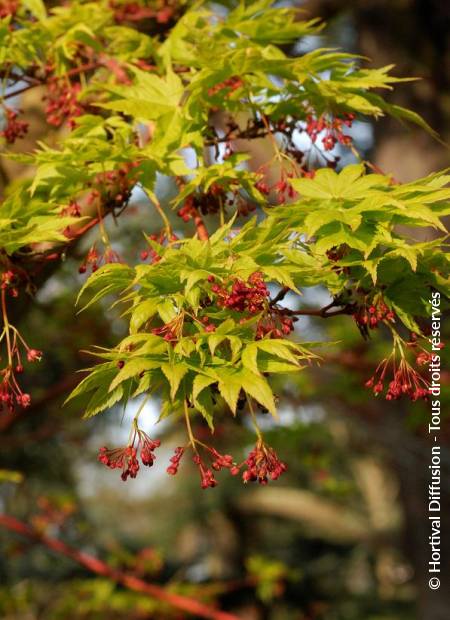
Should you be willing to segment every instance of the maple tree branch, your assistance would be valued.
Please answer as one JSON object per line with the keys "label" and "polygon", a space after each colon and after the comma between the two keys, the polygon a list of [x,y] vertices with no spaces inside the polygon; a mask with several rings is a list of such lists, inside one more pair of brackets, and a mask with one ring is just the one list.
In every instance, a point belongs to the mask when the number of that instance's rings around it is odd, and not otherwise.
{"label": "maple tree branch", "polygon": [[195,211],[193,218],[194,224],[196,228],[198,237],[201,240],[205,241],[209,239],[209,234],[205,225],[202,217],[196,208]]}
{"label": "maple tree branch", "polygon": [[275,306],[278,302],[283,300],[286,295],[290,290],[289,286],[284,286],[270,302],[270,306]]}
{"label": "maple tree branch", "polygon": [[92,555],[78,550],[55,538],[44,535],[25,523],[15,518],[5,514],[0,514],[0,526],[6,529],[43,545],[53,551],[71,559],[93,573],[106,577],[133,591],[145,594],[178,609],[201,618],[206,618],[212,620],[238,620],[238,616],[214,609],[194,599],[168,591],[162,587],[145,581],[137,577],[114,568]]}
{"label": "maple tree branch", "polygon": [[[60,80],[71,77],[90,70],[98,68],[104,65],[104,62],[92,62],[72,69],[60,76],[49,76],[48,78],[41,80],[37,80],[32,83],[30,83],[23,87],[14,91],[4,94],[1,98],[4,100],[17,96],[37,86],[41,86]],[[13,75],[20,81],[25,81],[28,79],[34,79],[29,76],[21,76]]]}
{"label": "maple tree branch", "polygon": [[[341,304],[335,300],[334,300],[322,308],[305,308],[296,310],[292,310],[288,308],[282,308],[280,313],[290,316],[316,316],[322,318],[329,318],[340,315],[349,315],[353,314],[355,309],[354,304],[349,303]],[[269,306],[274,306],[285,297],[289,291],[289,287],[283,287],[271,301]],[[332,310],[332,308],[337,308],[336,310]]]}
{"label": "maple tree branch", "polygon": [[326,308],[316,309],[303,309],[294,311],[290,310],[287,310],[287,314],[291,315],[300,316],[315,316],[323,318],[329,318],[340,315],[350,315],[353,313],[353,309],[347,306],[329,313]]}

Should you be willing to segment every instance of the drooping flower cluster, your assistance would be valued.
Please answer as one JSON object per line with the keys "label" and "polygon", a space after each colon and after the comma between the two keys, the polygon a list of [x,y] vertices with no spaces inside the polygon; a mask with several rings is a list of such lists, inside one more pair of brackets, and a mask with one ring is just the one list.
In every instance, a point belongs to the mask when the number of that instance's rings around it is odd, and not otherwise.
{"label": "drooping flower cluster", "polygon": [[263,278],[263,275],[259,272],[255,272],[249,278],[247,282],[237,278],[233,280],[230,290],[215,283],[211,287],[212,292],[217,295],[217,306],[227,308],[241,313],[246,311],[252,314],[256,314],[264,310],[267,304],[267,300],[269,292]]}
{"label": "drooping flower cluster", "polygon": [[[385,390],[385,385],[387,382],[387,388],[385,396],[386,400],[396,400],[403,396],[407,396],[413,401],[420,399],[427,399],[429,394],[429,383],[426,378],[416,371],[406,359],[403,349],[400,349],[400,360],[397,361],[396,347],[389,357],[384,359],[378,366],[374,374],[365,384],[366,387],[372,390],[376,397]],[[416,362],[420,365],[429,362],[429,354],[423,350],[416,356]],[[390,373],[390,380],[387,378]]]}
{"label": "drooping flower cluster", "polygon": [[170,464],[166,471],[170,475],[176,475],[178,471],[181,459],[184,455],[185,449],[184,447],[177,447],[175,450],[174,454],[170,459]]}
{"label": "drooping flower cluster", "polygon": [[136,169],[140,164],[137,162],[127,162],[122,164],[116,169],[97,174],[93,183],[88,183],[96,188],[90,192],[87,200],[88,204],[100,204],[103,210],[112,210],[117,207],[121,207],[129,201],[133,187],[136,185],[137,180]]}
{"label": "drooping flower cluster", "polygon": [[376,329],[380,323],[384,321],[395,322],[395,315],[381,299],[369,305],[364,304],[358,307],[353,314],[353,317],[358,327],[364,335],[368,335],[368,329]]}
{"label": "drooping flower cluster", "polygon": [[298,321],[297,317],[291,317],[283,313],[280,309],[273,307],[259,320],[256,329],[256,339],[258,340],[265,337],[278,338],[282,338],[290,334],[294,329],[294,322]]}
{"label": "drooping flower cluster", "polygon": [[47,122],[54,127],[60,127],[68,118],[71,128],[75,123],[74,119],[84,113],[85,109],[78,99],[81,90],[81,86],[79,82],[72,83],[67,80],[54,80],[47,83],[47,92],[43,98],[46,102],[45,112]]}
{"label": "drooping flower cluster", "polygon": [[12,110],[11,108],[4,108],[4,127],[0,132],[0,136],[3,136],[8,144],[13,144],[16,139],[24,138],[28,131],[29,123],[18,119],[19,111]]}
{"label": "drooping flower cluster", "polygon": [[135,479],[140,468],[139,461],[139,456],[143,465],[151,467],[156,459],[154,452],[160,445],[160,440],[153,440],[143,431],[134,424],[133,433],[130,443],[126,446],[121,448],[111,449],[104,447],[100,448],[98,458],[99,461],[111,469],[122,469],[121,477],[124,482],[130,477]]}
{"label": "drooping flower cluster", "polygon": [[243,464],[246,468],[242,475],[243,483],[256,482],[263,485],[267,484],[269,480],[276,481],[287,469],[286,464],[281,461],[273,448],[265,444],[263,440],[259,439]]}
{"label": "drooping flower cluster", "polygon": [[31,398],[29,394],[23,392],[16,377],[24,372],[22,358],[24,355],[29,363],[41,360],[42,352],[29,346],[16,327],[9,322],[7,310],[7,294],[13,297],[19,296],[19,287],[22,283],[19,270],[10,267],[1,273],[0,282],[1,311],[3,328],[0,335],[0,343],[5,349],[5,354],[1,354],[0,359],[4,358],[6,362],[4,367],[0,371],[0,410],[5,409],[12,413],[16,406],[27,408],[31,403]]}
{"label": "drooping flower cluster", "polygon": [[96,244],[94,244],[88,251],[84,261],[80,266],[78,270],[80,274],[85,274],[89,266],[94,274],[102,264],[117,263],[122,262],[121,256],[108,245],[107,245],[102,253],[96,249]]}
{"label": "drooping flower cluster", "polygon": [[330,117],[323,115],[316,119],[311,115],[307,116],[305,130],[313,143],[315,144],[320,134],[325,133],[321,140],[324,150],[329,151],[333,149],[337,143],[347,146],[351,145],[352,141],[351,136],[343,132],[344,127],[350,128],[356,116],[352,113],[346,113],[341,117],[336,116]]}
{"label": "drooping flower cluster", "polygon": [[282,204],[286,202],[287,199],[292,199],[297,195],[289,180],[294,176],[292,172],[286,173],[282,170],[281,179],[270,187],[267,182],[263,180],[258,181],[255,185],[255,188],[267,197],[272,191],[276,195],[278,204]]}
{"label": "drooping flower cluster", "polygon": [[22,363],[20,351],[18,345],[18,338],[26,348],[26,355],[27,361],[31,363],[40,360],[42,356],[42,352],[28,347],[18,331],[12,325],[6,325],[0,337],[0,343],[5,339],[6,343],[8,362],[7,366],[0,371],[0,410],[4,408],[12,414],[16,406],[27,408],[31,403],[31,398],[29,394],[22,391],[22,390],[15,375],[21,375],[24,371],[24,367]]}
{"label": "drooping flower cluster", "polygon": [[[214,476],[214,471],[219,471],[222,469],[236,470],[235,473],[239,471],[231,455],[222,455],[214,448],[208,446],[200,442],[195,441],[194,453],[192,459],[199,471],[201,488],[204,489],[216,487],[218,483]],[[185,452],[185,447],[177,447],[174,454],[170,459],[170,464],[166,471],[170,475],[176,475],[178,471],[181,459]],[[202,458],[197,448],[202,447],[210,462],[209,466],[206,464],[204,458]]]}
{"label": "drooping flower cluster", "polygon": [[19,288],[20,280],[17,273],[11,269],[8,269],[2,273],[0,279],[0,289],[8,293],[13,297],[17,297],[19,293]]}
{"label": "drooping flower cluster", "polygon": [[[218,483],[214,475],[214,471],[219,471],[223,469],[228,469],[233,476],[239,473],[239,468],[230,454],[221,454],[214,448],[195,440],[194,444],[190,444],[194,451],[192,456],[192,460],[197,467],[200,475],[200,485],[202,489],[214,488]],[[182,447],[178,447],[170,460],[170,464],[166,471],[172,476],[177,475],[181,459],[186,449]],[[198,449],[201,448],[206,456],[202,458]],[[210,461],[208,466],[205,461],[206,457]]]}

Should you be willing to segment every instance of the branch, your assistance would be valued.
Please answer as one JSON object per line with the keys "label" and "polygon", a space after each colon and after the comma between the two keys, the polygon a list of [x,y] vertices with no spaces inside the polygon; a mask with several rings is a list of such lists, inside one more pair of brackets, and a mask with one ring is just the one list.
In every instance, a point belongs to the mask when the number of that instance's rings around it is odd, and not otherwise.
{"label": "branch", "polygon": [[307,309],[291,310],[287,308],[283,309],[283,313],[288,315],[303,316],[315,316],[323,318],[329,318],[340,315],[350,315],[354,313],[354,308],[350,303],[336,310],[330,311],[330,309],[338,304],[333,301],[325,307],[317,309]]}
{"label": "branch", "polygon": [[286,295],[290,290],[289,286],[284,286],[270,302],[270,306],[274,306],[275,305],[279,302],[283,300]]}
{"label": "branch", "polygon": [[[25,86],[12,92],[7,93],[2,96],[2,100],[6,100],[29,90],[34,87],[49,84],[49,83],[68,78],[90,70],[98,68],[104,64],[104,62],[92,62],[78,67],[76,67],[70,70],[63,75],[59,76],[51,76],[43,80],[36,80],[32,83],[29,83]],[[34,79],[27,75],[21,76],[13,75],[20,81],[26,81],[26,79]]]}
{"label": "branch", "polygon": [[193,218],[194,224],[196,228],[199,240],[207,241],[209,238],[209,234],[205,225],[202,217],[198,211],[199,210],[195,210],[195,213]]}
{"label": "branch", "polygon": [[43,535],[25,523],[5,514],[0,514],[0,526],[10,531],[42,544],[53,551],[71,559],[93,573],[109,578],[119,584],[133,591],[147,595],[200,618],[205,618],[213,620],[238,620],[237,616],[214,609],[191,598],[168,591],[162,587],[147,582],[135,576],[127,574],[110,566],[92,555],[80,551],[55,538]]}

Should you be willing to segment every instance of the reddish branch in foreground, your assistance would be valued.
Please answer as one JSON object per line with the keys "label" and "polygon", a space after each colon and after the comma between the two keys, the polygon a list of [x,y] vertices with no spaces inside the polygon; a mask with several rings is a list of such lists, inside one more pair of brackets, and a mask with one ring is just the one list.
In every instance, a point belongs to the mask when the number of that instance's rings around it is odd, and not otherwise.
{"label": "reddish branch in foreground", "polygon": [[214,620],[238,620],[237,616],[209,607],[191,598],[166,591],[163,587],[148,583],[137,577],[115,569],[92,555],[76,550],[60,540],[42,535],[30,526],[8,515],[0,514],[0,526],[8,530],[44,545],[48,548],[71,559],[92,572],[106,577],[131,590],[147,595],[176,608],[198,617]]}

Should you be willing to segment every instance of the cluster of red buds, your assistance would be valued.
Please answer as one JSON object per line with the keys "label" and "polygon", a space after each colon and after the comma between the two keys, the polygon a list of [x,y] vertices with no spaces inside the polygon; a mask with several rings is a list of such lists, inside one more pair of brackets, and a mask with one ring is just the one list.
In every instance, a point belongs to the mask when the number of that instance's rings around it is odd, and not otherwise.
{"label": "cluster of red buds", "polygon": [[208,95],[211,97],[222,91],[226,91],[223,96],[230,97],[232,93],[242,87],[244,84],[243,80],[237,76],[232,76],[208,89]]}
{"label": "cluster of red buds", "polygon": [[[199,471],[201,488],[204,489],[216,487],[218,483],[214,476],[214,471],[219,471],[223,469],[228,469],[234,475],[239,474],[239,468],[234,461],[232,456],[227,454],[225,455],[220,454],[216,449],[208,446],[200,442],[195,442],[201,446],[207,454],[210,461],[210,466],[206,465],[196,447],[192,459]],[[185,447],[177,447],[174,454],[170,459],[170,464],[166,471],[171,475],[176,475],[178,471],[181,459],[185,452]]]}
{"label": "cluster of red buds", "polygon": [[40,360],[42,356],[42,352],[28,347],[16,328],[7,323],[1,335],[0,340],[6,339],[8,351],[8,365],[0,373],[1,380],[0,385],[0,408],[6,408],[10,413],[13,412],[16,405],[23,408],[27,408],[31,403],[31,398],[29,394],[23,392],[18,383],[16,376],[22,374],[24,369],[18,344],[19,339],[25,348],[27,361],[31,363]]}
{"label": "cluster of red buds", "polygon": [[328,118],[324,115],[316,119],[311,115],[307,116],[305,130],[313,143],[315,143],[322,132],[326,133],[321,140],[324,150],[329,151],[333,149],[337,143],[347,146],[351,145],[352,141],[351,137],[343,132],[344,127],[351,127],[356,116],[351,113],[345,113],[340,117],[336,116]]}
{"label": "cluster of red buds", "polygon": [[84,113],[84,106],[77,100],[81,89],[80,83],[71,83],[65,80],[53,80],[48,83],[47,88],[47,92],[43,99],[47,102],[45,110],[47,121],[51,126],[60,127],[68,118],[71,128],[75,123],[74,118]]}
{"label": "cluster of red buds", "polygon": [[271,186],[268,185],[265,181],[261,180],[256,183],[254,187],[264,195],[267,196],[272,192],[276,194],[278,204],[284,204],[288,199],[292,199],[297,195],[289,180],[294,176],[292,172],[286,173],[283,172],[280,181]]}
{"label": "cluster of red buds", "polygon": [[386,321],[393,322],[395,321],[395,315],[393,311],[389,309],[385,303],[381,300],[377,301],[368,306],[366,304],[359,306],[353,314],[353,317],[358,327],[366,333],[368,328],[373,329],[377,328],[380,322]]}
{"label": "cluster of red buds", "polygon": [[18,297],[19,293],[19,288],[18,288],[20,281],[18,275],[13,270],[9,269],[1,273],[0,280],[0,290],[8,292],[11,297]]}
{"label": "cluster of red buds", "polygon": [[269,480],[276,481],[287,469],[286,464],[281,461],[273,448],[266,445],[262,439],[259,439],[254,448],[250,453],[245,461],[238,469],[245,465],[246,469],[242,475],[243,483],[256,482],[263,485],[267,484]]}
{"label": "cluster of red buds", "polygon": [[91,190],[87,199],[87,204],[93,204],[97,201],[101,202],[102,208],[106,210],[121,207],[129,201],[132,190],[137,181],[135,170],[139,165],[139,162],[124,162],[117,169],[98,174],[95,178],[94,185],[97,189]]}
{"label": "cluster of red buds", "polygon": [[5,126],[0,132],[0,136],[4,137],[8,144],[13,144],[16,139],[22,138],[28,133],[29,123],[18,119],[19,111],[12,110],[11,108],[4,108],[4,120]]}
{"label": "cluster of red buds", "polygon": [[189,221],[194,218],[197,213],[197,209],[195,205],[196,201],[194,195],[189,195],[186,199],[183,205],[177,212],[178,217],[182,218],[183,221],[187,223]]}
{"label": "cluster of red buds", "polygon": [[90,267],[93,274],[102,264],[117,263],[123,262],[118,253],[113,250],[110,246],[106,246],[104,253],[99,253],[96,248],[95,244],[89,249],[84,262],[80,266],[78,270],[80,274],[85,274],[89,267]]}
{"label": "cluster of red buds", "polygon": [[[231,290],[221,286],[216,283],[212,284],[211,291],[217,295],[217,306],[240,312],[248,311],[251,314],[257,314],[265,309],[269,292],[263,278],[263,274],[259,272],[255,272],[250,276],[246,282],[238,278],[234,279],[231,285]],[[213,278],[208,279],[213,282]]]}
{"label": "cluster of red buds", "polygon": [[206,466],[199,455],[200,454],[193,454],[193,461],[197,466],[199,470],[201,482],[200,483],[202,489],[212,488],[217,486],[217,481],[214,476],[213,472],[210,468]]}
{"label": "cluster of red buds", "polygon": [[[391,379],[388,383],[385,398],[388,400],[396,400],[403,396],[407,396],[413,401],[420,399],[427,399],[429,394],[429,382],[410,365],[406,359],[403,350],[401,351],[399,364],[397,360],[395,347],[390,356],[382,361],[378,366],[374,374],[365,384],[366,387],[372,390],[376,397],[383,392],[385,388],[386,377],[390,369],[391,373]],[[430,359],[429,353],[422,349],[416,357],[416,362],[418,365],[428,363]],[[405,343],[409,346],[414,345],[414,343]]]}
{"label": "cluster of red buds", "polygon": [[145,6],[137,2],[133,2],[119,3],[111,0],[109,5],[114,12],[114,18],[116,22],[120,24],[124,22],[135,22],[147,19],[155,19],[157,23],[166,24],[174,15],[174,8],[165,3],[161,3],[161,7],[155,9],[151,7]]}
{"label": "cluster of red buds", "polygon": [[6,408],[11,413],[14,411],[15,405],[26,409],[31,403],[31,398],[29,394],[22,391],[16,380],[12,369],[6,369],[2,371],[3,378],[0,383],[0,405],[1,409]]}
{"label": "cluster of red buds", "polygon": [[268,336],[272,338],[282,338],[289,335],[294,329],[294,323],[299,319],[296,317],[291,317],[284,314],[282,310],[277,308],[271,308],[267,314],[261,318],[256,327],[256,339],[261,339]]}
{"label": "cluster of red buds", "polygon": [[128,477],[135,478],[140,468],[138,456],[144,466],[152,466],[156,458],[154,452],[160,445],[160,440],[153,440],[143,431],[134,424],[133,433],[130,443],[125,447],[114,449],[109,449],[105,447],[100,448],[98,458],[99,461],[111,469],[122,469],[121,477],[123,481],[127,481]]}
{"label": "cluster of red buds", "polygon": [[185,449],[184,447],[177,447],[175,450],[174,454],[170,459],[170,465],[166,470],[169,475],[176,475],[178,471],[181,459],[184,455]]}

